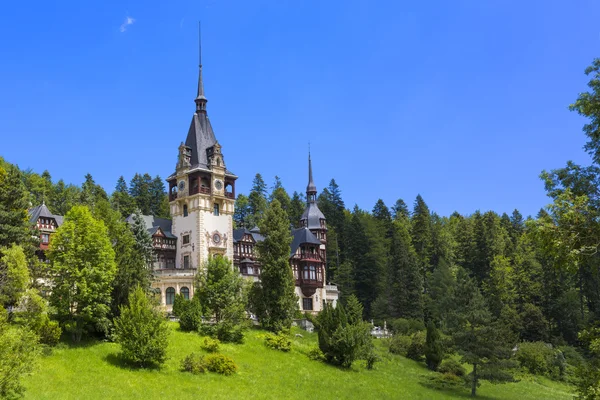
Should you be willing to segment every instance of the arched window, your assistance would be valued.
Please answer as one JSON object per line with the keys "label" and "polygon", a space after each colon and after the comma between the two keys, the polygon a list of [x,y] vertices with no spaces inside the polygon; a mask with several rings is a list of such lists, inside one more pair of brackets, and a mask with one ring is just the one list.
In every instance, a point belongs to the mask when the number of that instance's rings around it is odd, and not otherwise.
{"label": "arched window", "polygon": [[187,300],[189,300],[189,288],[187,287],[182,287],[180,290],[180,294]]}
{"label": "arched window", "polygon": [[183,216],[186,217],[188,216],[188,207],[186,203],[183,207]]}
{"label": "arched window", "polygon": [[172,287],[170,287],[166,289],[166,305],[171,305],[174,303],[175,293],[175,289]]}

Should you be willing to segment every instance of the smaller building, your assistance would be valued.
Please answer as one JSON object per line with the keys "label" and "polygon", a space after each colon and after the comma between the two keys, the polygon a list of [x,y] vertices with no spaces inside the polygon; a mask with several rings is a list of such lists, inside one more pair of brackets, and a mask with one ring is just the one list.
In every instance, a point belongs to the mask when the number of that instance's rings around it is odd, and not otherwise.
{"label": "smaller building", "polygon": [[54,234],[57,228],[63,224],[63,216],[52,214],[43,201],[43,204],[28,210],[29,216],[29,222],[31,226],[36,228],[39,233],[39,249],[37,252],[38,258],[44,262],[46,259],[45,252],[48,248],[51,235]]}

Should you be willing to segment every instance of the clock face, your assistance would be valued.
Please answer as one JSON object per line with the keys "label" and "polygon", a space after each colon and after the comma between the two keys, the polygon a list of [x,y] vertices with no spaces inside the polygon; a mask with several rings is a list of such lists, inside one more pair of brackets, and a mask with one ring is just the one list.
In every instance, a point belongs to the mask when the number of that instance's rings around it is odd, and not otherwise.
{"label": "clock face", "polygon": [[217,244],[219,244],[221,241],[221,236],[219,234],[215,233],[212,238],[214,243]]}
{"label": "clock face", "polygon": [[179,190],[182,191],[184,190],[185,186],[185,181],[183,180],[182,179],[179,183]]}
{"label": "clock face", "polygon": [[216,190],[221,190],[223,186],[223,182],[220,180],[215,180],[214,185]]}

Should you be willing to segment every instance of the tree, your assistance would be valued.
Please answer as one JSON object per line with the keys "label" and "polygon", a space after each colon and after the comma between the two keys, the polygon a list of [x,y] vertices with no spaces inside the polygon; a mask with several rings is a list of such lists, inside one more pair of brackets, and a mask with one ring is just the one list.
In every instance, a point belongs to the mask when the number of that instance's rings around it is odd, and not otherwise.
{"label": "tree", "polygon": [[251,211],[248,197],[242,194],[239,194],[236,199],[235,204],[235,211],[233,217],[234,222],[236,228],[248,228],[250,229],[254,227],[249,225],[251,221]]}
{"label": "tree", "polygon": [[30,278],[27,263],[26,257],[21,247],[13,244],[10,248],[0,248],[0,282],[0,303],[5,307],[15,306],[29,285]]}
{"label": "tree", "polygon": [[129,192],[133,200],[135,205],[143,215],[152,215],[152,199],[150,189],[152,182],[151,176],[147,173],[143,175],[136,173],[130,182],[129,188]]}
{"label": "tree", "polygon": [[108,236],[107,229],[102,221],[96,220],[86,206],[75,206],[67,214],[63,223],[53,236],[48,252],[54,284],[51,296],[51,303],[55,308],[58,316],[72,336],[73,341],[79,342],[85,331],[107,332],[109,322],[107,318],[111,300],[111,287],[116,271],[115,254]]}
{"label": "tree", "polygon": [[111,196],[111,204],[113,208],[120,212],[122,217],[126,218],[133,212],[134,208],[134,202],[128,191],[127,184],[123,176],[120,176],[118,180],[114,191]]}
{"label": "tree", "polygon": [[118,211],[113,209],[107,201],[100,199],[93,211],[95,217],[103,222],[107,229],[108,236],[115,252],[115,261],[117,268],[112,285],[111,306],[111,312],[113,316],[119,315],[120,307],[127,304],[129,294],[134,288],[140,287],[149,292],[152,279],[150,266],[152,259],[152,240],[146,229],[142,218],[134,213],[134,222],[133,226],[122,220],[121,215]]}
{"label": "tree", "polygon": [[432,271],[431,265],[432,247],[432,232],[431,215],[428,207],[422,197],[418,195],[415,201],[412,217],[412,228],[411,232],[412,236],[412,242],[420,263],[423,277],[426,278]]}
{"label": "tree", "polygon": [[61,178],[53,187],[49,195],[49,200],[48,205],[55,215],[65,215],[74,205],[78,204],[81,196],[81,189],[77,186],[70,184],[66,186],[64,182]]}
{"label": "tree", "polygon": [[0,167],[0,247],[9,247],[13,244],[32,247],[32,233],[28,224],[28,219],[27,210],[28,206],[26,192],[20,177],[20,173],[17,167],[11,165],[6,169]]}
{"label": "tree", "polygon": [[292,238],[289,229],[287,216],[282,209],[278,200],[273,200],[266,212],[260,226],[261,233],[265,236],[265,240],[257,244],[258,256],[261,266],[261,282],[255,284],[252,297],[253,309],[259,320],[264,328],[275,332],[289,329],[298,306],[298,301],[295,292],[295,284],[293,274],[289,264],[289,255]]}
{"label": "tree", "polygon": [[208,260],[197,279],[195,294],[199,299],[207,315],[214,317],[217,324],[225,322],[232,326],[240,325],[245,319],[245,313],[247,302],[244,291],[244,281],[242,277],[234,268],[231,262],[225,258],[221,257],[216,257]]}
{"label": "tree", "polygon": [[[291,225],[295,228],[300,227],[300,220],[304,211],[306,203],[305,196],[294,191],[290,203],[290,207],[288,213]],[[330,237],[328,233],[329,238]]]}
{"label": "tree", "polygon": [[86,205],[91,208],[100,200],[108,200],[108,197],[105,191],[100,185],[96,184],[91,174],[85,174],[85,180],[82,186],[81,196],[80,199],[80,203]]}
{"label": "tree", "polygon": [[402,199],[398,199],[392,208],[392,215],[395,220],[402,218],[410,218],[410,213],[407,204]]}
{"label": "tree", "polygon": [[427,325],[426,341],[425,346],[425,357],[427,366],[430,370],[437,371],[437,370],[443,359],[444,355],[444,351],[443,346],[441,340],[440,334],[433,321],[429,321]]}
{"label": "tree", "polygon": [[142,366],[159,365],[164,363],[167,358],[166,352],[168,344],[169,330],[163,315],[151,304],[144,289],[137,287],[129,296],[129,306],[121,306],[120,316],[115,319],[115,341],[120,344],[123,358],[132,363]]}
{"label": "tree", "polygon": [[169,218],[169,205],[167,196],[163,180],[158,175],[149,183],[150,209],[150,214],[157,217],[162,218]]}
{"label": "tree", "polygon": [[271,193],[269,197],[269,201],[276,199],[280,202],[282,208],[289,216],[291,204],[291,199],[289,195],[284,188],[282,184],[281,179],[277,176],[275,176],[275,182]]}
{"label": "tree", "polygon": [[510,343],[511,336],[506,326],[493,319],[485,301],[476,284],[462,268],[458,276],[454,302],[455,306],[451,313],[451,329],[453,342],[461,357],[461,361],[472,365],[473,369],[470,375],[471,383],[471,395],[476,397],[476,391],[480,380],[487,380],[493,383],[502,383],[515,381],[508,371],[514,365],[509,361],[514,343]]}
{"label": "tree", "polygon": [[21,378],[32,371],[39,353],[39,348],[37,344],[37,338],[35,334],[29,330],[21,328],[8,324],[6,311],[0,307],[0,398],[13,399],[21,397],[25,389],[21,382]]}
{"label": "tree", "polygon": [[251,216],[251,223],[255,226],[259,225],[263,217],[268,205],[266,194],[267,194],[267,187],[261,175],[262,174],[257,173],[253,181],[252,188],[249,195],[249,205]]}

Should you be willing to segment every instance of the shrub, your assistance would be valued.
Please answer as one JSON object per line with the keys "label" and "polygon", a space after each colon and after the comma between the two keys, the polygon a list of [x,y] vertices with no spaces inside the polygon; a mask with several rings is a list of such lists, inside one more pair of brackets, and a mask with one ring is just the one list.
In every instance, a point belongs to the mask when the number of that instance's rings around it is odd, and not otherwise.
{"label": "shrub", "polygon": [[39,335],[39,339],[40,343],[50,346],[54,346],[59,343],[62,332],[62,330],[60,327],[58,322],[56,321],[47,320],[45,324],[41,327],[38,333]]}
{"label": "shrub", "polygon": [[213,324],[201,324],[198,330],[201,334],[215,338],[225,343],[243,343],[245,326],[244,324],[235,324],[229,321],[220,321],[219,323]]}
{"label": "shrub", "polygon": [[122,355],[125,360],[143,366],[165,363],[166,359],[166,351],[168,344],[169,329],[164,318],[158,310],[152,306],[144,290],[138,287],[129,295],[129,305],[125,307],[120,307],[121,315],[115,319],[115,340],[121,345]]}
{"label": "shrub", "polygon": [[521,366],[525,368],[530,373],[540,375],[549,375],[552,371],[555,355],[555,351],[548,345],[543,342],[524,342],[519,344],[517,353],[516,354],[516,358],[519,362]]}
{"label": "shrub", "polygon": [[307,354],[309,358],[310,359],[316,361],[325,361],[325,358],[323,352],[317,347],[312,347],[308,352]]}
{"label": "shrub", "polygon": [[424,357],[425,353],[426,333],[421,331],[414,333],[411,337],[411,342],[407,350],[406,358],[407,357],[414,360],[419,361]]}
{"label": "shrub", "polygon": [[453,374],[447,373],[437,374],[427,377],[425,382],[423,384],[427,387],[438,390],[455,390],[465,386],[465,382],[464,378],[458,376]]}
{"label": "shrub", "polygon": [[206,373],[206,367],[204,357],[203,355],[194,353],[190,353],[186,358],[182,360],[181,365],[182,370],[196,374]]}
{"label": "shrub", "polygon": [[198,331],[202,325],[202,314],[203,314],[201,305],[198,299],[195,296],[189,303],[188,302],[179,316],[180,328],[183,331]]}
{"label": "shrub", "polygon": [[191,301],[180,294],[176,294],[175,297],[173,304],[172,310],[172,314],[178,317],[181,317],[188,307]]}
{"label": "shrub", "polygon": [[208,355],[205,359],[205,365],[207,370],[217,373],[225,375],[230,375],[234,374],[237,370],[237,366],[234,361],[230,358],[222,354],[214,353],[215,354]]}
{"label": "shrub", "polygon": [[408,349],[412,341],[410,336],[402,335],[396,335],[392,337],[390,344],[389,351],[394,354],[400,355],[406,357]]}
{"label": "shrub", "polygon": [[454,375],[459,377],[463,377],[466,375],[466,371],[464,367],[457,361],[453,359],[447,359],[442,362],[438,368],[438,372],[445,374],[449,374]]}
{"label": "shrub", "polygon": [[273,349],[282,351],[287,352],[291,350],[291,342],[290,338],[286,335],[281,332],[277,334],[267,333],[265,336],[265,343],[266,347]]}
{"label": "shrub", "polygon": [[425,324],[420,320],[414,319],[410,319],[398,318],[390,321],[389,326],[393,333],[401,335],[409,335],[426,329]]}
{"label": "shrub", "polygon": [[202,347],[205,351],[212,353],[215,353],[219,351],[220,343],[221,342],[217,339],[213,339],[209,337],[205,338]]}

